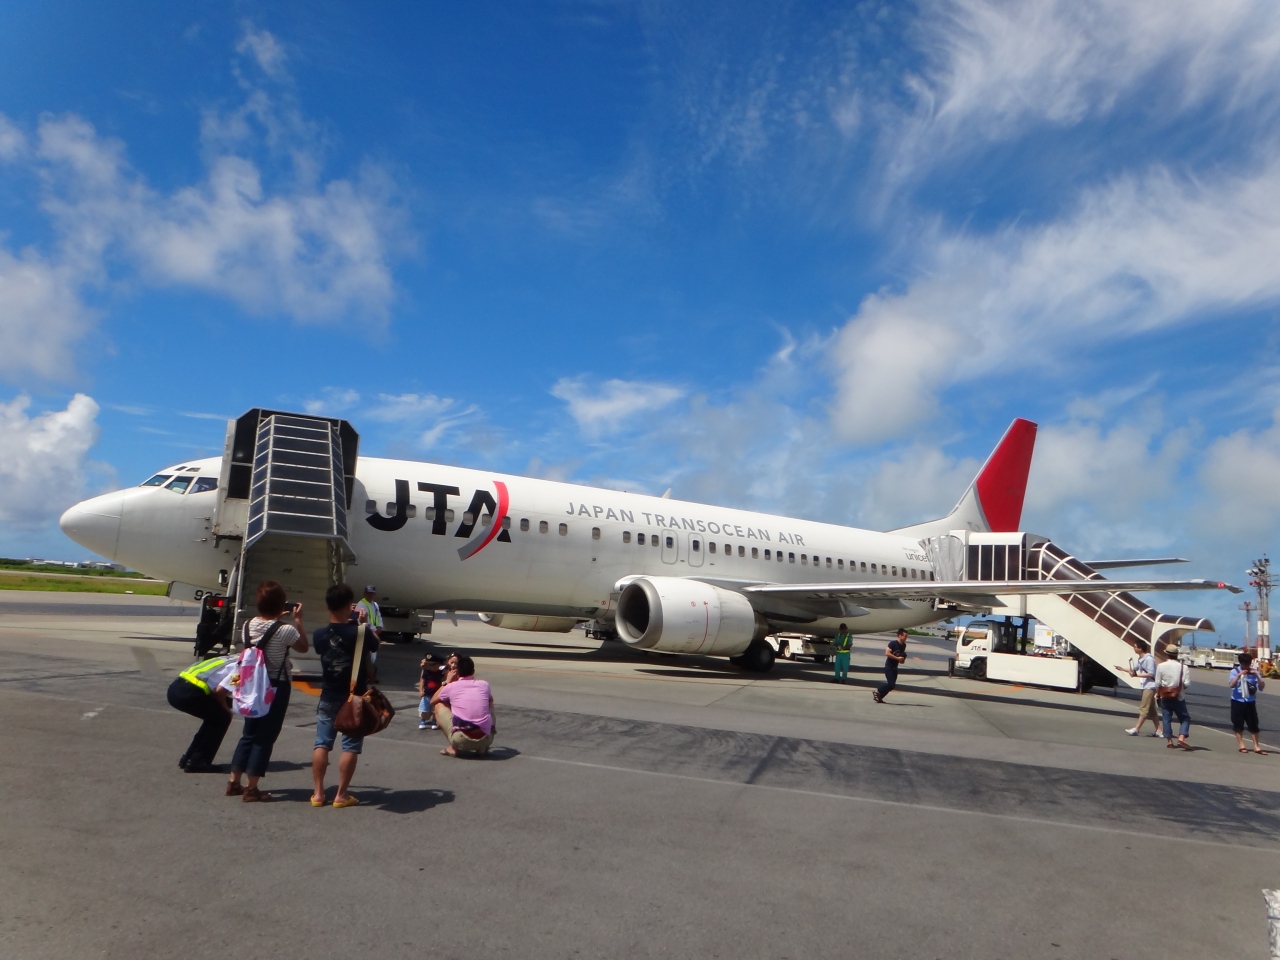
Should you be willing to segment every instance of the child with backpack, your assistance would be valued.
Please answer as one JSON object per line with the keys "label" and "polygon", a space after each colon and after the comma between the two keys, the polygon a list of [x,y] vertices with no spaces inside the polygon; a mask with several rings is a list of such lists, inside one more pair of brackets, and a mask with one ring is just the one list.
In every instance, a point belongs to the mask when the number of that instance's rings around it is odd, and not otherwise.
{"label": "child with backpack", "polygon": [[420,720],[419,730],[433,730],[438,729],[430,704],[431,699],[443,684],[447,666],[443,660],[434,654],[430,654],[420,661],[421,672],[417,687],[420,698],[419,711]]}

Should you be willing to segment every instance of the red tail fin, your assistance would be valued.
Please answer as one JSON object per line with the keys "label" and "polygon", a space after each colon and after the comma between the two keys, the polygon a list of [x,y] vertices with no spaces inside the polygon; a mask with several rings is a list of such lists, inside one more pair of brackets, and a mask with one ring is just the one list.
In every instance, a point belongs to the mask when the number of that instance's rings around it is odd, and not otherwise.
{"label": "red tail fin", "polygon": [[976,478],[975,485],[981,509],[991,531],[996,532],[1018,531],[1037,430],[1037,424],[1019,417],[1012,423]]}

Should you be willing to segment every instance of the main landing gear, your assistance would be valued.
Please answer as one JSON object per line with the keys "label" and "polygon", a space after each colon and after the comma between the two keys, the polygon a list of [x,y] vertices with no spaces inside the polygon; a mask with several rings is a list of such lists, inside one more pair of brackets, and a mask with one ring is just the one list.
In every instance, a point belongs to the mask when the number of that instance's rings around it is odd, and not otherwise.
{"label": "main landing gear", "polygon": [[751,672],[765,673],[771,670],[774,664],[776,655],[773,647],[765,639],[755,639],[742,654],[730,658],[730,662],[734,663]]}

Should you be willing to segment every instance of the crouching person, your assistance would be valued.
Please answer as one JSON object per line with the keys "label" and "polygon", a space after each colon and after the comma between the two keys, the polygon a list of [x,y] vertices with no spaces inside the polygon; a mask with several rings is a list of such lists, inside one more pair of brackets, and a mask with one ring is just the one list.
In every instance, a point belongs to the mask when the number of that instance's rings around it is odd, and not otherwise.
{"label": "crouching person", "polygon": [[468,753],[483,757],[488,753],[493,740],[495,729],[492,713],[493,700],[489,683],[474,678],[475,664],[470,656],[459,656],[457,662],[458,679],[445,685],[433,695],[431,702],[435,719],[449,744],[441,753],[450,756]]}
{"label": "crouching person", "polygon": [[[342,706],[352,691],[351,681],[359,630],[364,629],[364,635],[354,693],[358,696],[366,692],[371,656],[378,643],[372,631],[352,619],[354,594],[347,584],[336,584],[327,591],[325,599],[331,623],[315,632],[312,643],[321,660],[323,673],[320,698],[317,708],[317,728],[312,763],[314,788],[310,803],[315,808],[326,804],[325,780],[330,754],[337,738],[334,723]],[[348,792],[363,745],[363,738],[342,734],[339,780],[332,807],[343,808],[356,805],[359,801]]]}

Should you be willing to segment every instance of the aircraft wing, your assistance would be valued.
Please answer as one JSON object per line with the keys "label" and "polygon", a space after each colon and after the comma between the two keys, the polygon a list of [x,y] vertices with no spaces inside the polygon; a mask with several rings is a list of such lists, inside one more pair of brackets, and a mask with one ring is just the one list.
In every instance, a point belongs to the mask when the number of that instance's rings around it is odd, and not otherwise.
{"label": "aircraft wing", "polygon": [[1023,595],[1055,595],[1140,592],[1163,590],[1209,590],[1224,589],[1234,593],[1242,592],[1240,588],[1230,584],[1200,579],[1184,580],[1110,580],[1100,579],[1082,580],[954,581],[867,583],[756,584],[739,588],[748,596],[773,597],[795,601],[842,600],[865,606],[877,606],[887,601],[922,600],[939,600],[984,605],[998,596]]}

